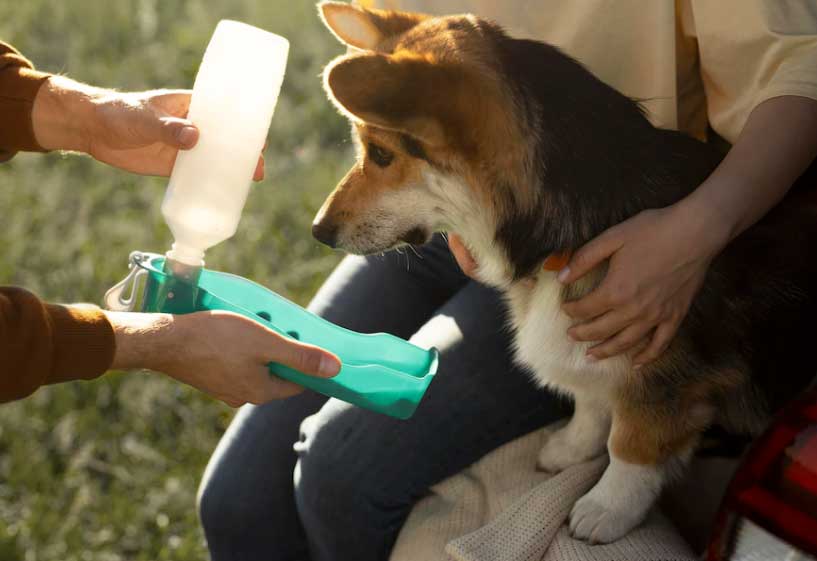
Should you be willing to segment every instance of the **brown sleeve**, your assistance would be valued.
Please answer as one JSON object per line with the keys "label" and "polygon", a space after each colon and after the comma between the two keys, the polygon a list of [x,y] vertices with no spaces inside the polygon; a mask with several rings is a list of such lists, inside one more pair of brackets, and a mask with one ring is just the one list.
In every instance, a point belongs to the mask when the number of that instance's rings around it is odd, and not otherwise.
{"label": "brown sleeve", "polygon": [[44,151],[35,138],[31,119],[31,115],[34,99],[40,87],[51,75],[33,70],[33,65],[12,46],[0,41],[0,162],[8,160],[18,151]]}
{"label": "brown sleeve", "polygon": [[85,309],[44,303],[32,293],[18,287],[0,287],[0,403],[26,397],[42,385],[78,379],[93,379],[103,374],[111,365],[115,349],[115,341],[113,328],[102,311]]}

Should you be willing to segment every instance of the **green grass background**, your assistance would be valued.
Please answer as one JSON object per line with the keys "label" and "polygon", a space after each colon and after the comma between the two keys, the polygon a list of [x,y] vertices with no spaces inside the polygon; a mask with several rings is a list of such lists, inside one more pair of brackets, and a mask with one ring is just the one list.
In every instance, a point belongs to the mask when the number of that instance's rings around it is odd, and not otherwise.
{"label": "green grass background", "polygon": [[[318,75],[323,65],[343,50],[319,23],[313,2],[297,0],[0,0],[0,38],[12,43],[44,70],[63,73],[95,85],[135,90],[169,87],[191,87],[202,53],[218,20],[231,17],[287,36],[291,43],[288,71],[269,135],[266,179],[253,189],[236,236],[207,253],[208,266],[247,276],[304,305],[340,257],[313,242],[308,227],[317,208],[352,160],[347,125],[325,100]],[[28,400],[0,406],[0,561],[181,560],[208,558],[195,510],[195,491],[206,461],[232,416],[232,410],[158,374],[111,373],[96,381],[43,388]],[[166,180],[130,175],[78,155],[21,154],[0,168],[0,284],[22,285],[55,302],[100,302],[104,291],[124,275],[130,250],[166,251],[171,241],[159,210]]]}

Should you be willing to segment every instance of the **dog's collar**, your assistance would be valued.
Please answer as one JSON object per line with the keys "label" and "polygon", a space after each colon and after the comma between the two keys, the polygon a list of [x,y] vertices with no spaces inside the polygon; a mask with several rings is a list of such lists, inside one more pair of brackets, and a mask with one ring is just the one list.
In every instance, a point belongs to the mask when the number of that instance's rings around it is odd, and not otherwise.
{"label": "dog's collar", "polygon": [[552,253],[546,258],[542,266],[544,270],[557,272],[564,268],[568,263],[573,253],[569,251],[563,251],[565,252]]}

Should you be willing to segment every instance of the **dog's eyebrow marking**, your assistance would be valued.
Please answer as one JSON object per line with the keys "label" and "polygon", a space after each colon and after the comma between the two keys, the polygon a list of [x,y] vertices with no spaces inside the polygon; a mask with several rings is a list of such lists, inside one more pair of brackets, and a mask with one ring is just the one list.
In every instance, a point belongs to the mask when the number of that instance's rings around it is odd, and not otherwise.
{"label": "dog's eyebrow marking", "polygon": [[410,156],[427,161],[428,163],[432,163],[419,141],[407,134],[403,133],[399,136],[400,140],[401,146]]}

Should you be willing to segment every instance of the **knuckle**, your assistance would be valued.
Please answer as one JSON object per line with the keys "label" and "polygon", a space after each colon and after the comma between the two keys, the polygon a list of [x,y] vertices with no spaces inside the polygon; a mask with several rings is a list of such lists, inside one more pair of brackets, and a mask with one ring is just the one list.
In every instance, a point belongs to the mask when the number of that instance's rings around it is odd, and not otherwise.
{"label": "knuckle", "polygon": [[618,354],[631,347],[633,343],[632,339],[632,335],[625,333],[619,336],[613,341],[609,344],[608,350],[611,355]]}
{"label": "knuckle", "polygon": [[625,348],[629,348],[636,344],[642,338],[642,334],[640,330],[632,330],[629,332],[622,335],[620,347]]}
{"label": "knuckle", "polygon": [[298,361],[299,368],[302,372],[311,374],[319,372],[321,358],[319,354],[306,349],[299,349],[298,354]]}
{"label": "knuckle", "polygon": [[642,362],[647,363],[652,362],[657,359],[660,354],[661,353],[656,350],[648,350],[643,356]]}
{"label": "knuckle", "polygon": [[668,335],[660,339],[656,342],[655,348],[655,352],[656,356],[664,352],[669,346],[673,338],[671,334]]}
{"label": "knuckle", "polygon": [[604,339],[598,329],[594,329],[590,328],[583,331],[580,339],[585,342],[598,341]]}
{"label": "knuckle", "polygon": [[594,351],[594,355],[599,359],[609,358],[615,351],[614,347],[610,344],[611,345],[606,345],[598,348]]}
{"label": "knuckle", "polygon": [[621,353],[625,349],[629,348],[630,344],[629,340],[625,338],[622,338],[612,343],[609,349],[610,354],[612,355]]}
{"label": "knuckle", "polygon": [[592,254],[588,251],[575,254],[571,262],[572,267],[571,268],[576,271],[583,271],[590,266],[593,260]]}
{"label": "knuckle", "polygon": [[581,326],[577,326],[570,329],[568,333],[571,338],[578,340],[584,340],[586,336],[587,330],[586,326],[582,325]]}

